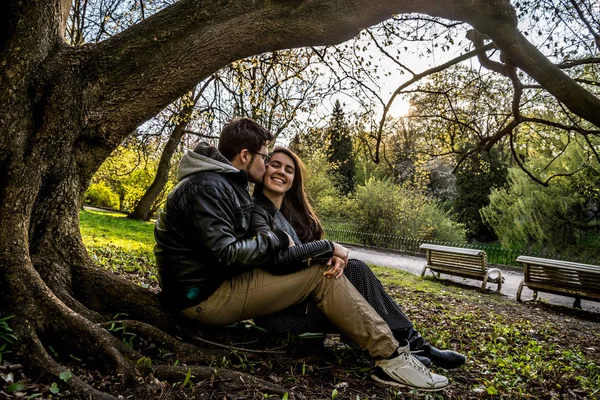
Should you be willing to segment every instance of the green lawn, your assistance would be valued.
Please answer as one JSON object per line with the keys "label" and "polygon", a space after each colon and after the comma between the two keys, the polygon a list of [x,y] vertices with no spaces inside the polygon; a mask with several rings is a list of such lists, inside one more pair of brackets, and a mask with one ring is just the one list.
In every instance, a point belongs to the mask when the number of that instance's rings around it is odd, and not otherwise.
{"label": "green lawn", "polygon": [[109,212],[82,210],[80,216],[80,229],[83,240],[93,260],[102,267],[120,273],[124,273],[141,285],[146,286],[156,282],[156,271],[153,250],[154,242],[153,231],[154,223],[131,220],[127,219],[124,214]]}

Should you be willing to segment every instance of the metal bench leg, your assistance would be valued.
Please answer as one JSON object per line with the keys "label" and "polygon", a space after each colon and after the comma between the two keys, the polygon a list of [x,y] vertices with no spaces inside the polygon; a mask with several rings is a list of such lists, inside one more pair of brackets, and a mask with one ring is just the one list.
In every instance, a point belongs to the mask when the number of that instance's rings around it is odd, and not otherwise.
{"label": "metal bench leg", "polygon": [[577,297],[574,302],[573,307],[577,309],[582,309],[581,304],[581,298]]}
{"label": "metal bench leg", "polygon": [[518,288],[516,295],[516,298],[518,302],[520,302],[522,301],[521,294],[522,296],[522,291],[524,284],[524,280],[522,280],[519,285]]}
{"label": "metal bench leg", "polygon": [[428,268],[427,264],[422,270],[421,277],[424,278],[426,271]]}
{"label": "metal bench leg", "polygon": [[[519,285],[516,296],[518,302],[521,302],[525,300],[522,300],[522,290],[524,286],[524,278]],[[537,300],[538,296],[538,292],[537,290],[533,290],[533,294],[532,299],[526,301],[533,301]]]}
{"label": "metal bench leg", "polygon": [[[493,283],[497,284],[497,290],[495,291],[500,292],[502,285],[503,279],[501,271],[497,268],[490,268],[486,273],[484,277],[482,288],[482,292],[485,292],[485,288],[488,281],[491,283]],[[490,277],[491,274],[497,274],[496,277]]]}

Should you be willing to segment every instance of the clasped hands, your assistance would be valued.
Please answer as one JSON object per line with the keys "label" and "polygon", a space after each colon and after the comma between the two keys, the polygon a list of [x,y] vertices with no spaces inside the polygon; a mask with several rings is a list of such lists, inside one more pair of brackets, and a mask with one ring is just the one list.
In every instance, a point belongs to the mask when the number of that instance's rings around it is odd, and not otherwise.
{"label": "clasped hands", "polygon": [[341,277],[347,264],[349,251],[344,247],[334,242],[333,241],[334,249],[333,256],[326,264],[330,267],[322,274],[328,278],[335,278],[337,279]]}
{"label": "clasped hands", "polygon": [[[338,279],[343,275],[343,271],[347,264],[349,251],[344,247],[338,243],[332,242],[334,247],[333,252],[333,256],[326,264],[330,267],[322,274],[328,278],[334,278]],[[295,245],[293,240],[288,233],[289,243],[289,248]]]}

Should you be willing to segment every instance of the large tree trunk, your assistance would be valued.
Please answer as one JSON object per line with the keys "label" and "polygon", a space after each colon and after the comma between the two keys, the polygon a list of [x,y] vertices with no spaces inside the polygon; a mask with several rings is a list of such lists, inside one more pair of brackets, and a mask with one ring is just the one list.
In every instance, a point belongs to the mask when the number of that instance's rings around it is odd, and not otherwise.
{"label": "large tree trunk", "polygon": [[[575,113],[600,127],[600,101],[553,66],[518,33],[514,11],[507,0],[371,1],[283,1],[263,2],[182,0],[103,43],[73,48],[64,43],[63,34],[70,0],[8,0],[2,4],[0,47],[0,291],[2,312],[14,315],[13,326],[19,339],[14,348],[28,369],[56,380],[64,368],[46,351],[45,342],[64,339],[65,344],[109,366],[126,381],[134,379],[136,355],[99,324],[108,316],[126,312],[130,317],[167,330],[182,324],[161,308],[152,293],[95,267],[88,256],[80,237],[78,216],[83,194],[94,172],[130,132],[213,72],[236,59],[258,53],[292,47],[337,43],[355,35],[359,29],[375,24],[398,12],[420,12],[466,21],[488,34],[515,65],[533,76]],[[105,396],[75,376],[69,383],[73,390],[96,397]],[[162,337],[153,327],[131,323],[138,328]],[[266,390],[282,394],[281,389],[263,383]],[[204,371],[208,380],[214,369],[197,370],[197,375]],[[197,354],[195,360],[206,363],[209,358]],[[195,353],[188,348],[181,355]]]}

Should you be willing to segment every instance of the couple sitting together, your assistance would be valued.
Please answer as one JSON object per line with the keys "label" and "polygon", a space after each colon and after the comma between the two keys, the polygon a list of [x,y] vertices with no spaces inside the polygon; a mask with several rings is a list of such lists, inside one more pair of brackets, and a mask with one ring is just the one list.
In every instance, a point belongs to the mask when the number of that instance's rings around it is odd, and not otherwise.
{"label": "couple sitting together", "polygon": [[[448,385],[448,378],[428,371],[431,364],[448,369],[456,368],[465,363],[465,356],[452,351],[436,349],[421,336],[399,306],[387,293],[367,265],[358,260],[348,260],[348,250],[339,244],[322,239],[324,231],[306,198],[302,178],[302,163],[294,153],[284,148],[276,148],[270,156],[266,147],[273,138],[271,133],[249,118],[239,118],[231,121],[223,128],[217,148],[203,144],[185,153],[179,165],[178,184],[169,195],[155,227],[155,249],[162,300],[189,318],[210,325],[226,325],[246,319],[254,319],[261,326],[275,332],[329,331],[341,333],[348,342],[368,352],[375,362],[372,379],[388,385],[433,391],[441,390]],[[255,182],[254,200],[249,196],[248,185]]]}

